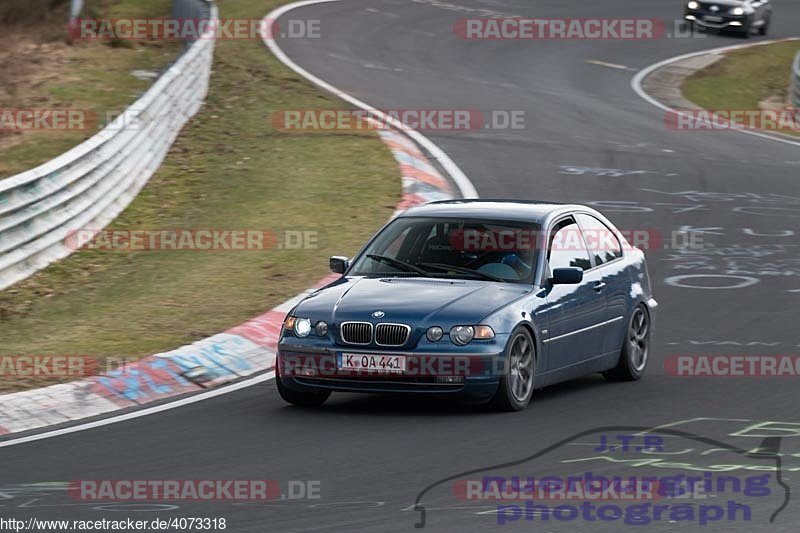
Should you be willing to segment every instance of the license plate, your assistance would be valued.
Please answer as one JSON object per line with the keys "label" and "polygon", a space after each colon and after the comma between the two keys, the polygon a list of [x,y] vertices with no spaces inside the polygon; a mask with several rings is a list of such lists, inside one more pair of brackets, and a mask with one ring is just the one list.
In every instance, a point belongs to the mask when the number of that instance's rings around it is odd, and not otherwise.
{"label": "license plate", "polygon": [[338,366],[339,370],[368,372],[375,373],[403,373],[406,369],[406,356],[402,355],[351,354],[343,353],[338,355]]}
{"label": "license plate", "polygon": [[704,15],[704,20],[710,22],[722,22],[724,18],[717,16],[706,15],[705,17]]}

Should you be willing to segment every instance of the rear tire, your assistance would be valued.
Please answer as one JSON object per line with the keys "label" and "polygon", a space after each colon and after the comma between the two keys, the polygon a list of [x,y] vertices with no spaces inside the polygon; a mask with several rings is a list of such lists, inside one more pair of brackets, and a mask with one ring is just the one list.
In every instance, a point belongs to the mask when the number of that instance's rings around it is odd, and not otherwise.
{"label": "rear tire", "polygon": [[512,334],[504,351],[503,372],[497,391],[490,402],[493,409],[500,411],[520,411],[526,408],[530,402],[532,396],[535,376],[536,348],[530,333],[524,326],[518,326]]}
{"label": "rear tire", "polygon": [[632,381],[639,380],[645,371],[649,356],[650,332],[650,316],[644,305],[639,304],[634,309],[629,320],[618,363],[614,369],[604,372],[603,375],[610,381]]}
{"label": "rear tire", "polygon": [[293,405],[304,407],[318,407],[325,403],[331,393],[330,391],[314,391],[312,392],[298,391],[288,388],[283,385],[280,377],[276,376],[275,380],[279,394],[284,401]]}

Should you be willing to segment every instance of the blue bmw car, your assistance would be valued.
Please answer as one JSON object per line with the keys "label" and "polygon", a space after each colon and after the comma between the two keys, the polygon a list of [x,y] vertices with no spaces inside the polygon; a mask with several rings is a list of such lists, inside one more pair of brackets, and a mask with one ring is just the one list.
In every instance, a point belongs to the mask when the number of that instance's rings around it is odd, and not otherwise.
{"label": "blue bmw car", "polygon": [[536,202],[481,200],[431,202],[405,211],[382,228],[353,259],[331,257],[331,269],[342,277],[308,296],[287,314],[279,340],[275,382],[283,400],[302,407],[322,405],[333,391],[451,395],[492,403],[498,410],[524,410],[537,388],[599,371],[612,380],[638,380],[646,369],[656,307],[643,251],[635,247],[601,214],[586,206]]}

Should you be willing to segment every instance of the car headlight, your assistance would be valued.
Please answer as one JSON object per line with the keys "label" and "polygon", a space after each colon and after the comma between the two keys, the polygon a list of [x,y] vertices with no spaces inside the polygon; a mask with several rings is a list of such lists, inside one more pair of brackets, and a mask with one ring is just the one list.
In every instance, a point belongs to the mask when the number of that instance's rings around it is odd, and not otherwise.
{"label": "car headlight", "polygon": [[733,15],[739,16],[740,15],[744,15],[745,12],[743,8],[741,7],[735,7],[729,12]]}
{"label": "car headlight", "polygon": [[427,339],[431,342],[437,342],[442,339],[444,333],[442,328],[438,326],[433,326],[428,329],[426,333]]}
{"label": "car headlight", "polygon": [[469,343],[474,337],[475,331],[472,326],[454,326],[450,331],[450,337],[453,343],[459,345],[465,345]]}
{"label": "car headlight", "polygon": [[296,336],[301,337],[306,337],[310,334],[311,330],[311,321],[306,318],[296,318],[294,322],[294,332]]}
{"label": "car headlight", "polygon": [[689,2],[688,1],[687,7],[690,9],[698,9],[699,7],[699,3],[693,0]]}
{"label": "car headlight", "polygon": [[482,325],[476,326],[454,326],[450,331],[450,337],[453,343],[459,345],[466,345],[474,339],[481,340],[486,340],[494,338],[495,334],[493,330],[490,326]]}

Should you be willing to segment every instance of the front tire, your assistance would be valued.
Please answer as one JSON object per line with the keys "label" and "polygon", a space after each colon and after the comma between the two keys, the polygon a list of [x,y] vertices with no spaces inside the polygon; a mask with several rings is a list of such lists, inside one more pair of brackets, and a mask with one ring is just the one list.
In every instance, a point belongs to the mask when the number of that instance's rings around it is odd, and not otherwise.
{"label": "front tire", "polygon": [[751,23],[748,22],[744,28],[743,29],[740,35],[743,39],[749,39],[751,36],[752,31],[752,27]]}
{"label": "front tire", "polygon": [[514,330],[506,347],[503,362],[503,373],[497,391],[491,401],[491,405],[495,410],[504,411],[519,411],[525,409],[530,402],[532,396],[534,383],[536,358],[534,342],[528,330],[524,326],[519,326]]}
{"label": "front tire", "polygon": [[610,381],[632,381],[639,380],[645,371],[648,360],[650,339],[650,316],[644,305],[639,304],[634,309],[628,322],[628,326],[617,366],[613,369],[605,372],[604,376]]}
{"label": "front tire", "polygon": [[330,391],[311,391],[313,392],[298,391],[285,387],[282,382],[280,376],[276,376],[275,380],[279,394],[284,401],[293,405],[304,407],[318,407],[325,403],[331,393]]}
{"label": "front tire", "polygon": [[766,36],[768,33],[770,22],[770,18],[765,18],[764,23],[760,26],[758,31],[760,36]]}

